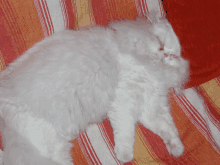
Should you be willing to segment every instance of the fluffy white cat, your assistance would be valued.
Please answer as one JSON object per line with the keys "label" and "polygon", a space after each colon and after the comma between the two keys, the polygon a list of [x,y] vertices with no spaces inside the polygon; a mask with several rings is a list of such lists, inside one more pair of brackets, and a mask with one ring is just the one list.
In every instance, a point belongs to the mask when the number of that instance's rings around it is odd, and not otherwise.
{"label": "fluffy white cat", "polygon": [[135,128],[136,123],[139,122],[162,138],[170,154],[177,157],[183,153],[184,149],[171,116],[168,98],[169,89],[173,88],[179,92],[188,76],[188,62],[181,57],[181,50],[179,42],[169,22],[164,18],[148,15],[149,19],[143,18],[138,18],[134,21],[128,20],[111,23],[108,27],[95,26],[76,31],[72,30],[66,30],[46,38],[32,47],[0,73],[0,116],[4,119],[7,126],[3,133],[4,137],[4,148],[3,161],[5,165],[34,165],[39,164],[56,165],[71,165],[70,147],[72,147],[69,141],[77,137],[81,132],[85,131],[89,124],[102,122],[107,116],[114,131],[115,151],[117,159],[124,163],[133,160],[133,151]]}

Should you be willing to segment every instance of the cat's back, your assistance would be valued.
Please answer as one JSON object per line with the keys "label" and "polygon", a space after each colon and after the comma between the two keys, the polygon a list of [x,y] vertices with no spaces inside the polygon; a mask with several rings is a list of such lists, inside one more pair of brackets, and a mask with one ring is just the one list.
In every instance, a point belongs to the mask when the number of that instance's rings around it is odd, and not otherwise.
{"label": "cat's back", "polygon": [[[84,72],[97,72],[102,65],[104,69],[111,68],[115,61],[113,56],[111,56],[111,52],[110,50],[112,41],[110,37],[104,28],[97,26],[90,28],[74,31],[76,30],[65,30],[48,37],[41,41],[36,44],[17,59],[8,66],[4,71],[0,73],[0,78],[1,86],[12,84],[14,88],[28,88],[28,84],[34,83],[39,80],[43,82],[47,79],[53,81],[51,85],[56,81],[64,81],[69,78],[70,74],[82,74],[74,76],[83,77]],[[113,63],[106,63],[106,61],[110,61]]]}
{"label": "cat's back", "polygon": [[117,77],[117,62],[114,50],[115,47],[112,42],[111,36],[104,27],[95,26],[97,27],[88,28],[76,31],[72,30],[66,30],[46,38],[35,45],[26,52],[20,57],[9,65],[10,66],[0,73],[0,85],[1,83],[0,96],[3,97],[6,95],[10,96],[11,94],[24,99],[29,100],[35,98],[46,98],[55,97],[59,93],[63,93],[70,88],[69,91],[78,90],[84,88],[86,89],[79,92],[81,93],[94,86],[108,90],[107,86],[111,87],[115,86]]}
{"label": "cat's back", "polygon": [[[61,131],[67,132],[67,128],[63,128],[63,126],[73,120],[77,123],[84,129],[87,122],[93,122],[100,121],[107,110],[111,99],[114,97],[114,90],[117,86],[118,76],[117,49],[112,40],[110,32],[104,28],[100,27],[91,27],[93,28],[83,29],[78,31],[66,30],[46,38],[35,45],[16,60],[0,74],[0,96],[1,98],[13,96],[20,99],[25,102],[34,113],[34,114],[49,120]],[[63,124],[56,125],[57,121],[63,122]],[[60,116],[54,114],[59,114],[62,110],[62,115]]]}

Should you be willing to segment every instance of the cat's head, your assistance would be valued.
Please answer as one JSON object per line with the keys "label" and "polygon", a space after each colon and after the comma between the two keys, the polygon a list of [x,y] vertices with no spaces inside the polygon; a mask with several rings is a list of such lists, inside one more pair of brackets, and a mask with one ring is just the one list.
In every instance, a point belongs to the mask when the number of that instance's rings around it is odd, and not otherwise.
{"label": "cat's head", "polygon": [[165,17],[162,17],[156,12],[153,11],[145,17],[137,17],[135,21],[128,20],[117,22],[110,24],[110,28],[111,27],[116,30],[119,47],[122,51],[129,52],[135,55],[139,55],[143,56],[148,57],[156,61],[163,60],[167,63],[174,66],[178,64],[178,59],[181,58],[181,47],[178,38],[175,33],[171,25]]}
{"label": "cat's head", "polygon": [[152,26],[149,28],[150,32],[151,33],[157,37],[159,42],[160,42],[160,47],[158,53],[160,56],[164,56],[163,60],[167,63],[174,66],[177,65],[178,65],[178,60],[182,59],[181,58],[181,48],[179,40],[174,31],[171,25],[165,17],[161,16],[156,12],[152,11],[152,12],[147,15],[146,15]]}

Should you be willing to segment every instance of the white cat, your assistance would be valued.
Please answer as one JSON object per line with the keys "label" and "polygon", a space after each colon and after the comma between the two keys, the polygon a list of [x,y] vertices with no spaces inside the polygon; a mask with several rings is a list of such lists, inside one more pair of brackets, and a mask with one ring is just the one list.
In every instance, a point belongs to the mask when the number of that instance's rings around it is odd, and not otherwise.
{"label": "white cat", "polygon": [[162,138],[170,154],[178,157],[183,153],[184,149],[171,116],[169,104],[167,96],[170,88],[180,89],[187,79],[188,73],[188,62],[181,57],[181,51],[179,42],[171,26],[166,19],[149,15],[149,19],[139,18],[134,21],[129,20],[125,21],[113,22],[107,27],[96,26],[76,31],[66,30],[48,37],[36,44],[6,68],[0,75],[0,115],[5,121],[7,126],[4,132],[4,148],[3,161],[5,165],[24,165],[49,164],[71,165],[70,149],[72,144],[68,142],[87,129],[88,124],[101,122],[108,117],[114,132],[115,150],[116,157],[122,162],[130,162],[133,158],[133,151],[135,128],[136,123],[139,122]]}

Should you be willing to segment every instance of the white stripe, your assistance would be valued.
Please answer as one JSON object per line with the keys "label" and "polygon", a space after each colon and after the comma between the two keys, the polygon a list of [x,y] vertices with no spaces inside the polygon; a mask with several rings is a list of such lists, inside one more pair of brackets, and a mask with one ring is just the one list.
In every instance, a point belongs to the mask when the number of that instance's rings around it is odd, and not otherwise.
{"label": "white stripe", "polygon": [[158,0],[146,0],[147,6],[148,6],[148,10],[150,13],[153,9],[155,11],[159,11],[160,12],[156,12],[160,14],[159,16],[161,16],[160,6]]}
{"label": "white stripe", "polygon": [[119,163],[112,157],[112,156],[111,152],[110,152],[108,147],[103,138],[97,125],[95,124],[93,125],[91,125],[87,130],[87,134],[93,147],[100,161],[103,165],[114,165]]}
{"label": "white stripe", "polygon": [[59,0],[46,0],[49,11],[51,18],[54,29],[54,32],[58,32],[64,30],[65,28],[65,24],[64,19],[62,13],[61,5]]}

